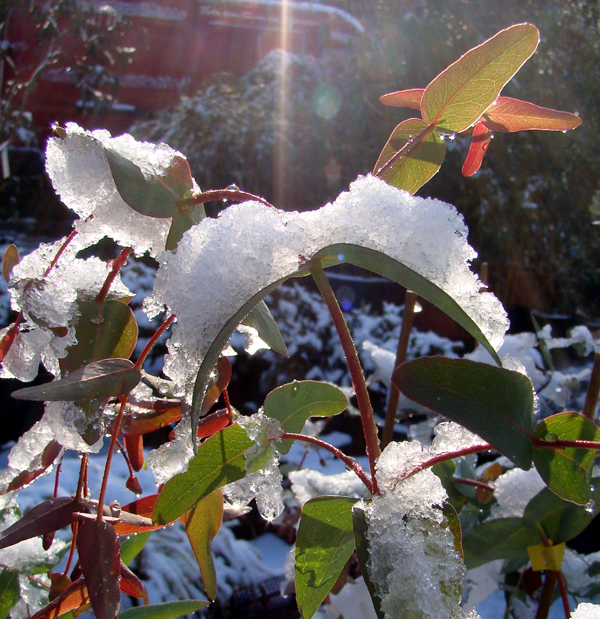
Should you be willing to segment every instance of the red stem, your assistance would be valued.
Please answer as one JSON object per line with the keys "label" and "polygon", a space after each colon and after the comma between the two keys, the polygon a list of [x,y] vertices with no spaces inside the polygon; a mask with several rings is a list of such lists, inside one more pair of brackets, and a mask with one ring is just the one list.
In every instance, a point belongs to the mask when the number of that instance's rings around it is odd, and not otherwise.
{"label": "red stem", "polygon": [[175,320],[175,315],[171,314],[156,331],[147,343],[134,366],[134,368],[141,371],[144,362],[150,351],[164,332],[171,324]]}
{"label": "red stem", "polygon": [[283,433],[280,438],[285,439],[297,440],[305,442],[311,443],[328,451],[338,458],[360,478],[371,494],[375,493],[371,478],[367,475],[358,462],[330,444],[318,438],[295,433]]}
{"label": "red stem", "polygon": [[48,267],[44,273],[44,277],[48,276],[53,267],[55,266],[60,257],[77,234],[77,230],[73,230],[67,237]]}
{"label": "red stem", "polygon": [[532,437],[533,446],[541,448],[579,448],[600,451],[600,442],[580,440],[563,440],[559,439],[555,440],[548,440]]}
{"label": "red stem", "polygon": [[236,202],[251,201],[256,201],[272,208],[276,208],[263,198],[247,192],[242,191],[238,189],[224,189],[222,190],[213,190],[207,191],[182,201],[185,204],[196,204],[219,200],[227,200]]}
{"label": "red stem", "polygon": [[565,582],[563,575],[561,571],[557,571],[556,576],[562,600],[565,617],[565,619],[570,619],[571,614],[570,607],[567,590]]}
{"label": "red stem", "polygon": [[450,478],[453,483],[456,483],[473,486],[473,487],[480,488],[493,493],[495,489],[491,486],[483,482],[476,480],[465,478],[455,477]]}
{"label": "red stem", "polygon": [[132,251],[132,248],[126,248],[121,251],[121,253],[112,261],[111,270],[95,300],[95,304],[102,305],[105,301],[112,285],[119,272],[125,264]]}
{"label": "red stem", "polygon": [[370,466],[374,493],[378,492],[375,476],[376,461],[381,452],[378,437],[377,427],[375,423],[373,410],[370,400],[364,376],[355,346],[342,312],[321,265],[317,264],[310,270],[311,274],[317,285],[332,318],[346,358],[356,396],[361,419],[366,446],[366,451]]}
{"label": "red stem", "polygon": [[102,483],[101,489],[98,501],[97,520],[100,523],[103,519],[103,509],[107,486],[111,463],[120,430],[125,408],[127,403],[128,395],[124,395],[120,401],[119,411],[115,422],[107,455]]}

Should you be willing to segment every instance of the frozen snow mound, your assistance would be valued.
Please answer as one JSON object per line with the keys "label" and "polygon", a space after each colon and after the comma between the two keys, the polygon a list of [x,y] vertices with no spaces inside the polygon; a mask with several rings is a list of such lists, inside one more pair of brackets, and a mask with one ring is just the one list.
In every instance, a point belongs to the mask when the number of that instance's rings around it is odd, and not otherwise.
{"label": "frozen snow mound", "polygon": [[399,190],[374,177],[360,177],[334,202],[312,212],[286,212],[254,202],[246,202],[226,209],[218,219],[206,219],[185,234],[175,253],[165,252],[159,257],[160,265],[153,293],[147,307],[150,316],[156,315],[165,304],[177,316],[164,371],[187,391],[210,347],[235,313],[265,288],[296,273],[323,248],[338,244],[356,245],[382,253],[403,264],[434,284],[454,299],[481,330],[495,349],[501,345],[509,322],[500,303],[492,293],[481,292],[481,282],[468,266],[477,253],[467,244],[467,230],[462,217],[453,206],[434,199],[423,199]]}

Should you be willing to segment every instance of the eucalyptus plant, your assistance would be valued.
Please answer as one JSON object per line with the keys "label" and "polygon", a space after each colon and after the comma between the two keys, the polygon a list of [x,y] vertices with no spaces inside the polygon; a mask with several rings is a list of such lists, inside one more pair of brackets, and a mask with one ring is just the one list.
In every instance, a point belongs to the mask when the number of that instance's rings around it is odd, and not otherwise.
{"label": "eucalyptus plant", "polygon": [[[41,360],[56,379],[45,384],[16,391],[12,397],[47,402],[44,418],[15,445],[0,479],[4,510],[18,491],[59,462],[66,448],[82,453],[78,485],[71,496],[56,496],[36,506],[0,534],[0,549],[41,536],[44,549],[52,549],[54,532],[70,526],[72,533],[66,566],[59,572],[37,563],[25,575],[7,564],[0,576],[4,617],[22,593],[23,578],[45,570],[51,580],[49,601],[31,616],[46,619],[91,607],[98,619],[152,615],[170,617],[200,609],[217,597],[218,584],[210,546],[224,519],[236,518],[253,498],[265,519],[276,519],[283,509],[279,461],[296,441],[320,446],[341,460],[360,482],[337,495],[316,496],[304,503],[295,543],[295,594],[302,618],[312,618],[356,555],[378,618],[476,618],[460,608],[464,570],[497,559],[521,561],[546,574],[537,617],[546,618],[556,581],[568,616],[570,611],[560,560],[561,544],[576,536],[592,519],[594,457],[600,446],[600,433],[592,418],[597,392],[584,414],[566,411],[535,423],[535,393],[530,379],[514,361],[497,355],[509,323],[503,307],[468,267],[474,256],[461,215],[449,204],[412,195],[442,166],[446,140],[470,134],[472,141],[463,174],[477,171],[494,132],[533,129],[566,131],[580,125],[579,117],[500,95],[503,87],[536,50],[540,35],[532,24],[519,24],[502,31],[458,59],[423,88],[384,94],[384,104],[413,108],[421,114],[396,126],[370,175],[358,179],[332,203],[312,212],[289,213],[237,188],[200,191],[184,156],[165,145],[157,146],[70,125],[58,127],[47,148],[47,170],[61,199],[79,215],[72,234],[21,259],[14,245],[5,254],[3,269],[18,316],[0,335],[1,376],[31,380]],[[392,379],[395,390],[451,421],[438,426],[433,445],[382,440],[353,340],[325,271],[344,262],[389,278],[442,309],[478,341],[497,365],[432,356],[404,362],[401,346]],[[232,370],[226,351],[235,329],[286,356],[287,347],[263,299],[290,277],[312,277],[328,310],[346,356],[365,440],[368,467],[303,429],[310,418],[336,416],[349,406],[346,393],[333,384],[307,380],[282,385],[269,393],[258,413],[243,417],[230,404],[227,390]],[[179,520],[184,524],[208,599],[119,611],[121,593],[145,599],[144,585],[127,566],[149,533]],[[162,322],[134,361],[138,324],[119,274],[132,253],[156,257],[159,265],[152,292],[144,302],[147,316]],[[490,517],[494,480],[509,466],[526,471],[535,466],[546,487],[528,501],[522,516]],[[130,466],[129,489],[142,493],[135,473],[148,462],[159,485],[159,492],[116,507],[106,495],[111,462],[119,449]],[[97,450],[110,437],[102,488],[97,498],[90,496],[87,480],[88,452]],[[107,235],[124,249],[109,265],[78,254]],[[166,331],[170,333],[162,378],[143,371],[147,355]],[[176,423],[171,440],[147,455],[142,448],[144,434]],[[219,198],[237,202],[215,219],[205,217],[204,202]],[[478,478],[472,465],[476,453],[504,455]],[[385,425],[393,424],[396,411],[393,405]],[[584,604],[573,617],[588,617]]]}

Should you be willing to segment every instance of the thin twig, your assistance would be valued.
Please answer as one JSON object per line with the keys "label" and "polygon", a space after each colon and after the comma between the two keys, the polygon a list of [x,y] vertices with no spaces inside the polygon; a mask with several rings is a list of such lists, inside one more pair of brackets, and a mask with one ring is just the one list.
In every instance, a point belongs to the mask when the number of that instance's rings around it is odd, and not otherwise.
{"label": "thin twig", "polygon": [[[411,291],[407,291],[405,299],[404,308],[402,316],[402,324],[398,344],[394,369],[406,361],[409,339],[414,317],[414,311],[417,298],[417,294]],[[385,423],[381,440],[381,449],[384,449],[392,440],[399,398],[399,390],[396,385],[392,383],[390,389],[385,419]]]}
{"label": "thin twig", "polygon": [[184,204],[196,204],[219,200],[227,200],[236,202],[251,201],[259,202],[274,209],[276,207],[263,198],[247,192],[236,189],[223,189],[221,190],[212,190],[204,192],[186,199],[181,202]]}
{"label": "thin twig", "polygon": [[373,410],[370,400],[365,379],[354,343],[336,298],[321,265],[319,264],[311,268],[310,272],[317,285],[332,318],[346,358],[356,396],[361,419],[366,446],[366,451],[370,466],[374,491],[377,492],[377,485],[375,477],[375,463],[381,452],[379,444]]}
{"label": "thin twig", "polygon": [[373,484],[371,479],[357,461],[348,456],[332,445],[316,437],[309,436],[295,433],[283,433],[280,438],[283,440],[297,440],[313,444],[330,452],[339,459],[360,478],[371,494],[373,494]]}
{"label": "thin twig", "polygon": [[149,353],[160,337],[164,332],[171,324],[175,320],[175,316],[176,315],[172,314],[167,317],[163,323],[157,330],[153,335],[142,351],[139,357],[134,366],[137,369],[141,371],[144,362]]}
{"label": "thin twig", "polygon": [[595,414],[599,395],[600,395],[600,353],[596,352],[594,355],[594,360],[591,374],[582,413],[585,416],[592,421],[594,421]]}

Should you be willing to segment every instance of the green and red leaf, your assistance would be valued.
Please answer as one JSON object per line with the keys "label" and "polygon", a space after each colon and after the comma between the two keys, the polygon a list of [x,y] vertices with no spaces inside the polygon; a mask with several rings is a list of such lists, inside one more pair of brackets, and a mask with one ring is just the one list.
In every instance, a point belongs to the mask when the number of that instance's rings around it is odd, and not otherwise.
{"label": "green and red leaf", "polygon": [[412,89],[408,89],[385,94],[380,97],[379,101],[385,105],[396,107],[405,107],[421,111],[421,102],[423,93],[425,89],[423,88],[414,88]]}

